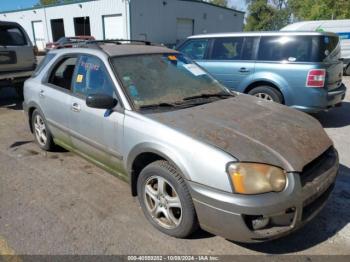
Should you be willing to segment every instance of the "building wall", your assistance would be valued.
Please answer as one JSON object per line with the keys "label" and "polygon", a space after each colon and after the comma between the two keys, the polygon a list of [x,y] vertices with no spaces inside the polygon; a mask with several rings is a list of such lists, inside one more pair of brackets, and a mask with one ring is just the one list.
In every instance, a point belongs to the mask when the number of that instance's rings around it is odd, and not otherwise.
{"label": "building wall", "polygon": [[128,3],[124,0],[101,0],[99,1],[85,1],[72,4],[54,6],[50,7],[26,10],[14,12],[5,12],[0,14],[0,20],[17,22],[23,26],[33,43],[34,41],[34,37],[33,33],[32,22],[41,20],[44,24],[44,34],[46,42],[52,42],[52,37],[51,24],[50,20],[63,18],[64,22],[65,36],[75,36],[75,32],[73,18],[78,17],[88,16],[90,20],[91,35],[98,39],[103,39],[103,24],[102,15],[114,15],[118,14],[122,15],[125,19],[123,19],[124,23],[121,29],[125,34],[125,38],[128,38],[128,17],[127,19]]}
{"label": "building wall", "polygon": [[194,34],[243,31],[244,13],[207,4],[193,1],[169,0],[131,0],[130,8],[131,22],[131,35],[133,39],[146,39],[154,42],[158,42],[166,44],[173,44],[180,40],[176,38],[177,32],[177,18],[188,18],[194,20]]}

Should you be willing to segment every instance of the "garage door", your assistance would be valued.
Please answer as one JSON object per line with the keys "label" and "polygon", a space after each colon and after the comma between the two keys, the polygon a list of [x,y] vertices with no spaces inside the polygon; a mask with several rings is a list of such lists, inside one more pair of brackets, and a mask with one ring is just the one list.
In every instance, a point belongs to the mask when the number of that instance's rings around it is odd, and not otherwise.
{"label": "garage door", "polygon": [[103,16],[104,32],[104,39],[122,39],[126,38],[126,33],[125,26],[123,20],[123,18],[121,14],[117,15]]}
{"label": "garage door", "polygon": [[177,18],[177,41],[179,41],[183,40],[189,36],[193,35],[194,24],[194,20],[193,19]]}
{"label": "garage door", "polygon": [[34,36],[34,42],[37,47],[40,51],[43,51],[45,47],[45,39],[43,22],[41,21],[33,21],[32,24]]}

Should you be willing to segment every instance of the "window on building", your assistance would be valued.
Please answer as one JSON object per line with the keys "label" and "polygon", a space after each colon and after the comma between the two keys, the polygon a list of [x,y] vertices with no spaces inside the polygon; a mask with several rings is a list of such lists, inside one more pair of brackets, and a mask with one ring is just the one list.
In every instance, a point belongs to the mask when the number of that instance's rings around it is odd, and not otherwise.
{"label": "window on building", "polygon": [[74,20],[75,35],[77,36],[84,35],[91,35],[90,26],[90,21],[88,16],[83,16],[85,17],[75,17]]}
{"label": "window on building", "polygon": [[52,19],[51,22],[52,37],[54,42],[55,42],[62,37],[64,37],[65,36],[64,23],[63,19]]}

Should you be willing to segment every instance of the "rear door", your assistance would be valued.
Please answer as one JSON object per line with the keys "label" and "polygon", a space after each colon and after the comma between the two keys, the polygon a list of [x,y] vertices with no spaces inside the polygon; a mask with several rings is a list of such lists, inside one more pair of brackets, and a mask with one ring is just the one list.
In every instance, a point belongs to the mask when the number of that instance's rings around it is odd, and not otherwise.
{"label": "rear door", "polygon": [[53,66],[49,74],[48,78],[39,90],[39,94],[40,104],[53,136],[62,142],[71,147],[71,144],[69,132],[69,116],[71,113],[70,108],[71,86],[73,73],[77,62],[77,55],[72,55],[70,56],[66,56],[58,59]]}
{"label": "rear door", "polygon": [[209,59],[200,63],[207,70],[226,87],[239,91],[242,91],[245,85],[244,83],[248,81],[249,77],[254,73],[255,67],[254,55],[257,41],[257,38],[251,37],[229,37],[225,38],[215,38],[209,55]]}
{"label": "rear door", "polygon": [[20,70],[34,70],[35,60],[33,50],[31,43],[24,30],[18,25],[11,23],[0,23],[0,72],[8,72]]}

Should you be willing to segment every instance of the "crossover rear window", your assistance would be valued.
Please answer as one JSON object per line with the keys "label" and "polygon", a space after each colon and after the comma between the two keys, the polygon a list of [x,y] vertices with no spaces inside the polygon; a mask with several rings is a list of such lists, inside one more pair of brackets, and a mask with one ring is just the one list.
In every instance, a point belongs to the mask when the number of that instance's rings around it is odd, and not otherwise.
{"label": "crossover rear window", "polygon": [[15,26],[0,26],[0,45],[5,46],[16,46],[27,45],[27,42],[25,37],[21,29]]}
{"label": "crossover rear window", "polygon": [[297,36],[287,36],[273,36],[265,37],[265,36],[261,38],[258,56],[258,60],[263,61],[277,61],[300,62],[320,62],[327,58],[328,56],[333,55],[337,56],[339,38],[335,36],[307,36],[303,35]]}

